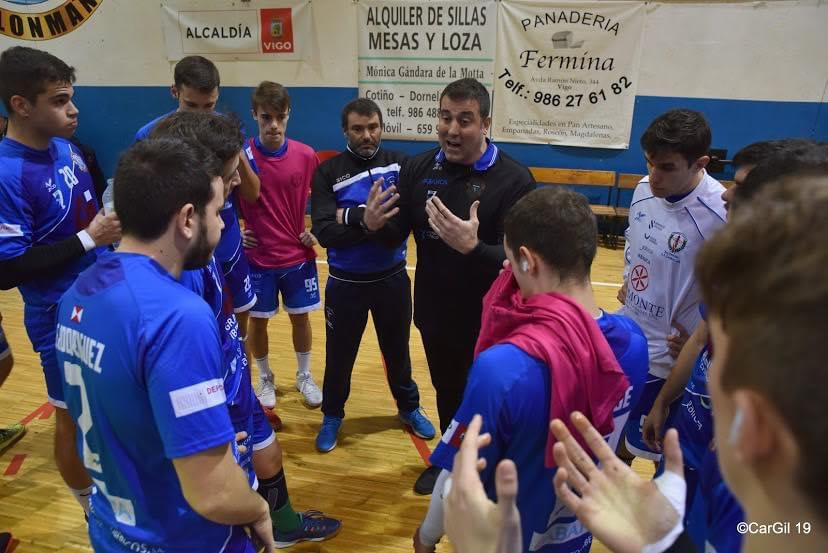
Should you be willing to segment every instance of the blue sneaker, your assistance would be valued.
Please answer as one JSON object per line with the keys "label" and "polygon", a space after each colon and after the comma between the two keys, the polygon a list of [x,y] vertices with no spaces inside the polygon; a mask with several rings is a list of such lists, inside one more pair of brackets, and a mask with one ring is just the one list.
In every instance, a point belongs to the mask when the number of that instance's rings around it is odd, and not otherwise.
{"label": "blue sneaker", "polygon": [[[320,511],[310,510],[300,514],[302,524],[295,530],[291,532],[281,532],[274,529],[274,540],[276,548],[284,548],[289,547],[303,541],[310,541],[317,542],[326,540],[335,536],[341,528],[341,521],[326,516]],[[340,421],[342,420],[333,418],[333,420]]]}
{"label": "blue sneaker", "polygon": [[324,453],[330,451],[336,447],[337,443],[337,437],[339,429],[342,423],[342,418],[324,416],[323,421],[315,442],[317,450]]}
{"label": "blue sneaker", "polygon": [[408,413],[399,412],[399,417],[403,424],[407,425],[416,436],[428,440],[434,438],[436,433],[434,426],[426,416],[422,408],[420,407]]}

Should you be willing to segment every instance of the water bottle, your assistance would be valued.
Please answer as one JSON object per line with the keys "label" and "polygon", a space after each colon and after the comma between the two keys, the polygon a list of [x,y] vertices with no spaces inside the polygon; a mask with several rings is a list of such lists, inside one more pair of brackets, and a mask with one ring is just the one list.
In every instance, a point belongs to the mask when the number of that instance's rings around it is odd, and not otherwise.
{"label": "water bottle", "polygon": [[105,215],[115,211],[114,206],[114,179],[110,177],[107,181],[107,186],[104,191],[102,195],[102,200],[104,212]]}

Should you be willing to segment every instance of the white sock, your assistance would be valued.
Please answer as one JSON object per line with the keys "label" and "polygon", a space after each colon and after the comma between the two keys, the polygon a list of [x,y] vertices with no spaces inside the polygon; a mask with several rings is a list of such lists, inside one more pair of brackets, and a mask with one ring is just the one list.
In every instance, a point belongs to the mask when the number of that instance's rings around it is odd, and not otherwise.
{"label": "white sock", "polygon": [[71,493],[82,507],[86,515],[89,515],[90,509],[90,499],[94,491],[94,484],[84,489],[77,489],[69,488]]}
{"label": "white sock", "polygon": [[307,352],[296,352],[296,356],[298,365],[297,372],[297,378],[304,378],[310,376],[310,370],[311,352],[309,351]]}
{"label": "white sock", "polygon": [[269,366],[268,355],[263,357],[254,359],[259,371],[259,379],[269,378],[273,378],[273,374]]}

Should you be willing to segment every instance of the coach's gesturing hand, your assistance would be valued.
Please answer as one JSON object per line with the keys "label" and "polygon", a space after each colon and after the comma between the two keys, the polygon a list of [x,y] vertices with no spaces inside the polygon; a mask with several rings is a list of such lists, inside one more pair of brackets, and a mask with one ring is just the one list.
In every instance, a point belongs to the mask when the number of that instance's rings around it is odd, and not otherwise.
{"label": "coach's gesturing hand", "polygon": [[399,207],[394,207],[399,199],[399,195],[395,186],[390,186],[386,190],[382,190],[382,185],[385,180],[381,177],[374,181],[369,193],[363,216],[363,223],[365,227],[370,233],[380,229],[393,217],[399,212]]}
{"label": "coach's gesturing hand", "polygon": [[479,201],[473,202],[470,207],[469,220],[464,220],[453,214],[437,196],[432,196],[426,203],[425,209],[428,216],[428,223],[437,235],[450,247],[463,254],[468,254],[476,247],[479,241],[477,233],[479,225],[478,213]]}

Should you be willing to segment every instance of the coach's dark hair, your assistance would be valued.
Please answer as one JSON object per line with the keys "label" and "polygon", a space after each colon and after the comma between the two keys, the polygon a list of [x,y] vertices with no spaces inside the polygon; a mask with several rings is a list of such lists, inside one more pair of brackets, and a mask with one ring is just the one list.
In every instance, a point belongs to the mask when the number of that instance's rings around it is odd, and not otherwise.
{"label": "coach's dark hair", "polygon": [[75,70],[56,56],[40,50],[21,46],[16,46],[7,49],[0,54],[0,97],[9,114],[13,114],[11,103],[12,96],[18,95],[34,103],[38,95],[44,92],[50,83],[75,83]]}
{"label": "coach's dark hair", "polygon": [[809,147],[817,143],[815,141],[807,139],[781,139],[756,142],[750,144],[740,149],[734,156],[732,160],[732,165],[737,169],[744,166],[754,166],[758,165],[767,159],[788,150]]}
{"label": "coach's dark hair", "polygon": [[123,234],[145,241],[154,240],[166,232],[172,218],[185,204],[192,204],[198,214],[203,215],[207,204],[213,199],[212,179],[220,175],[221,165],[216,156],[205,147],[195,141],[177,138],[153,138],[137,142],[120,157],[116,171],[114,193],[115,207],[122,226]]}
{"label": "coach's dark hair", "polygon": [[823,520],[828,520],[828,484],[822,464],[813,462],[828,454],[828,419],[823,412],[828,400],[828,383],[825,378],[824,344],[828,331],[828,251],[824,238],[828,232],[828,171],[807,173],[793,173],[767,183],[762,191],[732,214],[731,219],[725,227],[706,242],[696,258],[696,273],[709,313],[721,321],[729,343],[720,374],[721,387],[727,394],[742,389],[754,390],[770,403],[793,434],[800,453],[795,475],[796,486]]}
{"label": "coach's dark hair", "polygon": [[203,93],[209,93],[220,86],[220,75],[215,65],[207,58],[200,56],[188,56],[181,59],[176,65],[174,69],[174,81],[176,88],[180,90],[183,85]]}
{"label": "coach's dark hair", "polygon": [[341,113],[341,123],[343,131],[346,131],[348,125],[347,121],[349,113],[356,113],[359,115],[369,117],[374,114],[378,114],[380,126],[383,124],[383,117],[381,108],[372,100],[365,98],[358,98],[351,101],[344,106]]}
{"label": "coach's dark hair", "polygon": [[764,159],[751,170],[745,178],[743,183],[735,188],[733,196],[733,204],[736,209],[749,200],[768,184],[785,176],[796,174],[801,176],[810,175],[819,175],[828,173],[828,144],[809,141],[792,140],[788,145],[779,149],[776,154]]}
{"label": "coach's dark hair", "polygon": [[548,186],[534,190],[519,200],[507,213],[504,224],[507,245],[516,256],[520,247],[524,246],[539,256],[557,272],[562,280],[582,280],[588,278],[597,249],[597,224],[586,197],[574,191],[560,187]]}
{"label": "coach's dark hair", "polygon": [[192,140],[208,148],[224,164],[238,156],[244,142],[241,120],[233,114],[222,114],[178,111],[171,114],[163,119],[154,127],[149,136],[151,138],[173,137]]}
{"label": "coach's dark hair", "polygon": [[640,143],[645,153],[649,156],[655,156],[674,152],[683,156],[689,165],[693,164],[697,159],[708,154],[712,139],[711,130],[704,116],[699,112],[687,109],[675,109],[662,114],[652,121],[641,137]]}
{"label": "coach's dark hair", "polygon": [[442,92],[439,99],[441,103],[444,96],[448,96],[452,100],[456,101],[473,100],[477,101],[480,109],[479,112],[482,119],[486,119],[490,113],[490,97],[488,91],[478,80],[471,78],[460,79],[448,84]]}

